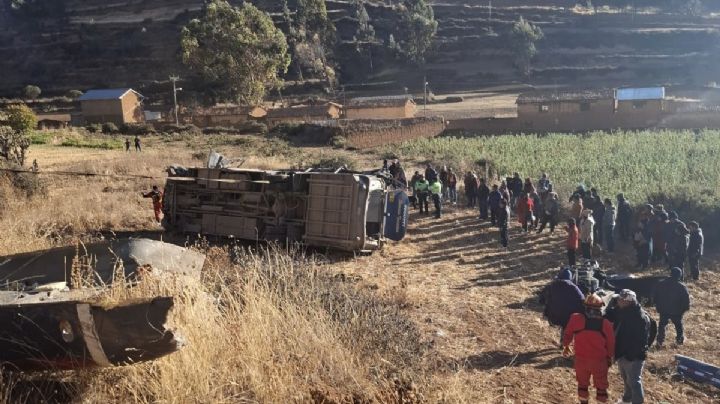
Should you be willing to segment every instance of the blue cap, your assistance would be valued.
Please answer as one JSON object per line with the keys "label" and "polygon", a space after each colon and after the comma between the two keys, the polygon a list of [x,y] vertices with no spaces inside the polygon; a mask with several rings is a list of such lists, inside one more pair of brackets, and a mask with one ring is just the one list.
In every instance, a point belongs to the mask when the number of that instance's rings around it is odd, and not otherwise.
{"label": "blue cap", "polygon": [[571,280],[572,278],[572,274],[571,270],[567,268],[563,268],[559,273],[557,276],[557,279],[562,280]]}

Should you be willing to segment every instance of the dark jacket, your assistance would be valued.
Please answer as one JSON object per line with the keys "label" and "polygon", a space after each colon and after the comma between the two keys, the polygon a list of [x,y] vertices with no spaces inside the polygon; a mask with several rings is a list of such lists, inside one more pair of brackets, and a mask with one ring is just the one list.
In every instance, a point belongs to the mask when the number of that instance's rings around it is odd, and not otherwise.
{"label": "dark jacket", "polygon": [[667,278],[658,283],[655,289],[654,300],[658,313],[662,315],[673,316],[682,314],[688,311],[690,307],[690,297],[686,286],[678,280],[671,278]]}
{"label": "dark jacket", "polygon": [[647,352],[649,348],[653,343],[657,334],[657,324],[638,304],[621,310],[616,304],[611,303],[611,307],[606,312],[606,318],[613,323],[616,338],[615,353],[615,360],[624,358],[630,361],[643,360],[647,359]]}
{"label": "dark jacket", "polygon": [[693,231],[690,233],[688,251],[688,256],[693,257],[698,257],[703,255],[704,251],[704,237],[701,229],[696,230],[698,231]]}
{"label": "dark jacket", "polygon": [[479,188],[478,189],[478,197],[480,201],[485,201],[486,203],[488,199],[490,194],[490,190],[488,186],[485,184],[480,184]]}
{"label": "dark jacket", "polygon": [[437,181],[438,179],[438,173],[434,168],[430,167],[427,167],[425,171],[425,179],[429,182]]}
{"label": "dark jacket", "polygon": [[507,182],[508,189],[514,194],[512,195],[518,196],[522,193],[524,186],[523,180],[520,178],[515,178],[513,177],[511,182]]}
{"label": "dark jacket", "polygon": [[494,191],[490,192],[489,197],[489,204],[492,209],[496,209],[499,208],[500,201],[503,199],[502,195],[499,190],[498,191]]}
{"label": "dark jacket", "polygon": [[546,317],[551,325],[566,327],[570,317],[573,313],[584,313],[583,301],[584,297],[578,286],[568,280],[564,280],[556,279],[544,289],[541,298],[541,303],[545,304],[543,315]]}
{"label": "dark jacket", "polygon": [[632,208],[629,203],[625,200],[621,200],[618,205],[617,222],[619,223],[630,224],[632,220]]}

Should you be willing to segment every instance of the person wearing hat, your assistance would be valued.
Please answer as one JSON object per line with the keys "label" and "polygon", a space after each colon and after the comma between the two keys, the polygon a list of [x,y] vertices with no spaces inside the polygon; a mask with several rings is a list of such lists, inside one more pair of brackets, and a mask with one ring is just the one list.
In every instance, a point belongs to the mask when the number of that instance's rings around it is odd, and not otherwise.
{"label": "person wearing hat", "polygon": [[640,307],[636,294],[632,290],[622,289],[611,301],[604,317],[612,322],[616,338],[615,349],[615,358],[619,372],[624,384],[624,390],[622,398],[616,404],[642,404],[644,400],[644,392],[642,382],[642,374],[648,351],[655,339],[657,332],[657,323]]}
{"label": "person wearing hat", "polygon": [[575,361],[574,365],[578,387],[578,395],[581,404],[587,404],[589,400],[589,389],[591,376],[596,390],[596,401],[602,403],[606,403],[608,399],[608,370],[612,363],[615,351],[615,336],[612,323],[603,317],[602,312],[604,301],[596,294],[589,294],[584,302],[585,309],[583,313],[572,314],[565,330],[563,338],[563,356],[567,357],[571,356],[570,344],[574,342],[575,354]]}
{"label": "person wearing hat", "polygon": [[684,331],[683,316],[690,308],[690,296],[686,286],[681,281],[683,276],[682,269],[675,267],[671,269],[671,276],[657,283],[654,294],[654,300],[657,311],[659,314],[659,322],[657,338],[657,343],[658,347],[662,347],[665,340],[665,331],[668,324],[672,322],[675,327],[676,333],[676,344],[681,345],[685,342]]}
{"label": "person wearing hat", "polygon": [[592,251],[594,239],[594,230],[595,222],[590,209],[585,209],[582,214],[579,225],[580,231],[580,242],[583,258],[588,259],[592,259]]}
{"label": "person wearing hat", "polygon": [[584,296],[576,284],[572,282],[572,271],[568,268],[563,268],[552,282],[544,288],[540,299],[540,303],[545,305],[543,314],[547,319],[550,325],[557,326],[561,328],[560,336],[562,341],[565,328],[572,314],[577,313],[581,313],[584,311],[583,304]]}
{"label": "person wearing hat", "polygon": [[628,241],[632,235],[632,217],[633,213],[631,205],[626,199],[623,193],[619,193],[616,198],[617,200],[617,222],[618,234],[621,240]]}

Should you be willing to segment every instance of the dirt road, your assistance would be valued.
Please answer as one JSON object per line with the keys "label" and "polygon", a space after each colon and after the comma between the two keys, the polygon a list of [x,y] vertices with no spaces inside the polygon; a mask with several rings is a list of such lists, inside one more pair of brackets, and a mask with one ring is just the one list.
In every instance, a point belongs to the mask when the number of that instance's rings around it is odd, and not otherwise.
{"label": "dirt road", "polygon": [[[406,297],[408,309],[433,351],[435,378],[441,387],[433,399],[461,400],[471,402],[575,402],[575,382],[571,362],[560,358],[557,330],[547,325],[535,295],[556,273],[564,257],[564,230],[556,229],[555,234],[522,234],[517,224],[512,222],[510,247],[506,250],[500,248],[497,230],[479,221],[474,210],[452,208],[439,220],[412,212],[410,236],[404,241],[384,250],[380,257],[364,257],[342,269],[360,276],[380,293],[398,293]],[[679,349],[673,347],[651,354],[645,378],[649,402],[713,402],[707,392],[671,379],[674,369],[672,357],[675,352],[718,362],[717,336],[704,335],[706,328],[719,323],[713,307],[717,300],[717,274],[705,276],[704,285],[713,285],[708,290],[690,286],[695,299],[693,311],[687,322],[690,330],[688,343]],[[598,257],[602,267],[622,271],[632,268],[631,247],[622,246],[616,257],[600,253]],[[611,395],[614,403],[621,385],[617,370],[611,371]]]}

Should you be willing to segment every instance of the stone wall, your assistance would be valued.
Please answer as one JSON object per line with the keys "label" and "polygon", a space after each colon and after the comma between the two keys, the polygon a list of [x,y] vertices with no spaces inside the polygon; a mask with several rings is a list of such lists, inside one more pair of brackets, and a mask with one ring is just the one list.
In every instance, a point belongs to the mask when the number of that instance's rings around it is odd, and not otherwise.
{"label": "stone wall", "polygon": [[346,120],[338,122],[338,135],[343,137],[345,146],[359,149],[399,143],[413,139],[434,137],[440,135],[445,129],[444,119],[439,117],[418,118],[387,120]]}

